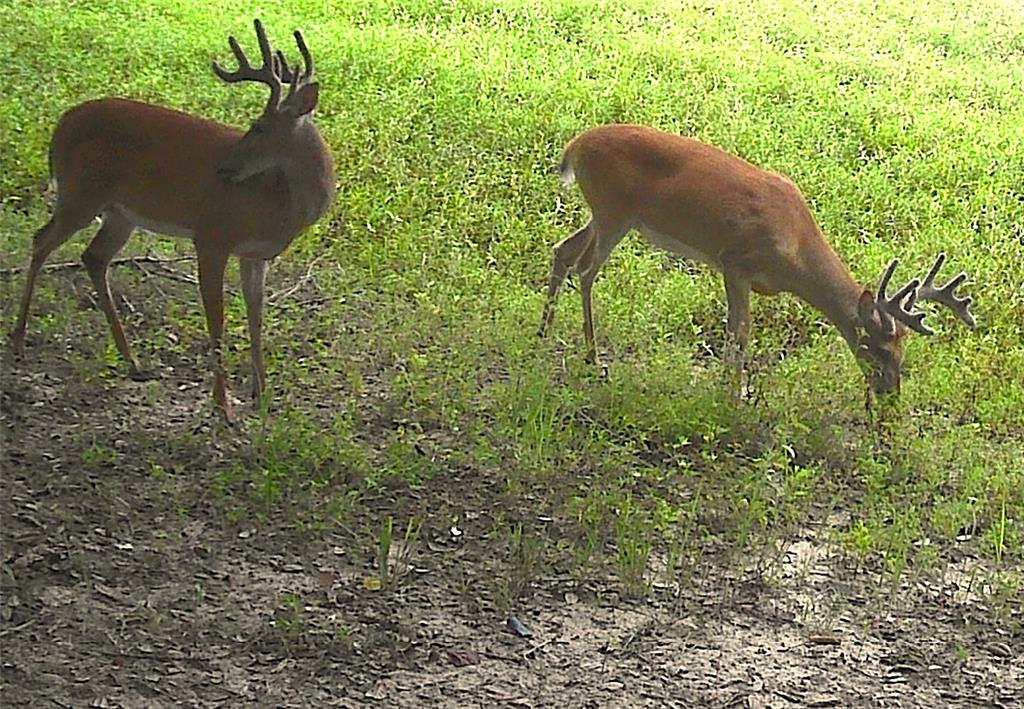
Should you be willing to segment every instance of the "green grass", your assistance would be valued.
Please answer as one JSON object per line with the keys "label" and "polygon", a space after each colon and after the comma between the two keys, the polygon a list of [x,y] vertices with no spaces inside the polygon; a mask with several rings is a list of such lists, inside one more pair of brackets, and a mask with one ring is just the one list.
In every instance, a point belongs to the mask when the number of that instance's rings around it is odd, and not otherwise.
{"label": "green grass", "polygon": [[[282,255],[275,272],[299,274],[320,254],[315,283],[327,299],[312,310],[285,301],[269,313],[268,361],[277,410],[254,423],[253,449],[215,476],[231,514],[293,513],[299,524],[326,524],[348,513],[360,493],[395,480],[429,489],[452,467],[471,470],[482,486],[561,521],[550,550],[581,568],[610,563],[627,589],[644,590],[647,556],[659,550],[678,560],[697,558],[717,539],[742,556],[840,507],[851,512],[835,538],[898,575],[910,565],[929,566],[965,547],[1013,575],[1024,562],[1024,131],[1024,11],[1013,2],[809,2],[798,0],[695,3],[532,1],[295,2],[263,9],[242,2],[6,2],[0,9],[7,89],[0,98],[0,263],[21,264],[32,232],[45,218],[46,144],[59,114],[78,101],[111,92],[156,101],[243,126],[264,101],[260,91],[222,85],[207,68],[211,58],[228,59],[227,32],[252,47],[251,18],[257,12],[282,48],[292,27],[301,27],[314,53],[323,90],[317,121],[335,153],[340,183],[332,213]],[[578,297],[563,294],[551,342],[535,339],[552,244],[585,221],[585,206],[576,191],[561,188],[553,170],[565,142],[588,125],[628,120],[692,134],[794,178],[828,236],[858,279],[871,282],[891,256],[900,255],[907,273],[923,270],[940,249],[969,274],[980,327],[970,333],[945,312],[937,314],[938,335],[910,338],[902,399],[873,424],[864,414],[862,377],[836,332],[810,307],[789,296],[755,299],[752,352],[758,395],[754,402],[731,401],[720,360],[705,353],[721,344],[725,306],[720,277],[703,269],[694,277],[631,237],[613,255],[595,289],[599,336],[615,353],[607,382],[584,364]],[[83,316],[106,328],[99,313],[80,314],[44,275],[30,328],[56,333]],[[168,303],[162,318],[193,339],[203,336],[198,302]],[[232,342],[244,342],[241,297],[229,309]],[[5,284],[3,321],[13,320],[18,279]],[[156,333],[146,347],[155,356],[177,346]],[[522,551],[528,531],[518,526],[511,545]],[[101,464],[105,450],[94,447],[87,458]],[[82,238],[64,251],[76,259]]]}

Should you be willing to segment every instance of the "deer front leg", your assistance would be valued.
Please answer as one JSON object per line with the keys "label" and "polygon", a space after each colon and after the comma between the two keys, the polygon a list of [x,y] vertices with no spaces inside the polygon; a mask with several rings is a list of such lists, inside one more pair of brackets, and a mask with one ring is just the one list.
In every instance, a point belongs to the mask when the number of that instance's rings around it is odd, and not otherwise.
{"label": "deer front leg", "polygon": [[262,350],[261,334],[264,306],[265,280],[268,262],[262,259],[240,258],[240,275],[244,299],[246,305],[251,357],[253,368],[252,394],[255,401],[259,401],[265,388],[266,376]]}
{"label": "deer front leg", "polygon": [[725,357],[726,361],[734,369],[738,393],[742,393],[745,350],[749,340],[750,328],[750,302],[751,282],[741,273],[728,270],[725,274],[725,283],[728,309],[727,324],[728,340]]}
{"label": "deer front leg", "polygon": [[223,358],[224,307],[223,298],[223,285],[225,269],[228,254],[214,247],[200,245],[204,241],[196,240],[199,271],[199,284],[207,323],[210,342],[211,367],[214,375],[213,394],[215,403],[221,410],[228,421],[232,418],[231,404],[228,400]]}

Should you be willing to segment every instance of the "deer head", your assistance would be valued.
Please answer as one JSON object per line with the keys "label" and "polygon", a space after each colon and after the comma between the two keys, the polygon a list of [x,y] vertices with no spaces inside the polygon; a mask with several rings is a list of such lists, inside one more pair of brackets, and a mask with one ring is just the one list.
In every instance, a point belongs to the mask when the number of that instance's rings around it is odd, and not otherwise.
{"label": "deer head", "polygon": [[859,323],[864,332],[858,344],[857,355],[867,368],[868,380],[874,392],[880,394],[899,391],[903,356],[903,340],[910,330],[930,336],[935,332],[924,324],[925,313],[912,310],[917,302],[931,300],[947,306],[972,329],[976,323],[969,309],[971,297],[956,297],[955,290],[967,277],[962,271],[941,287],[934,286],[934,280],[945,259],[945,253],[940,253],[922,282],[915,277],[890,297],[885,293],[898,262],[895,258],[890,261],[881,277],[876,296],[867,289],[863,291],[858,302]]}
{"label": "deer head", "polygon": [[[240,68],[233,72],[228,72],[215,62],[211,65],[214,73],[226,83],[250,81],[264,84],[270,88],[270,94],[264,110],[241,139],[230,149],[218,166],[218,174],[227,181],[240,182],[260,173],[276,168],[287,170],[296,151],[304,140],[314,140],[309,130],[305,130],[309,115],[318,102],[319,83],[311,81],[314,68],[312,57],[300,31],[295,31],[294,36],[304,63],[301,73],[298,64],[290,67],[282,52],[272,50],[261,22],[257,18],[254,23],[263,63],[259,68],[253,68],[234,36],[229,37],[229,44]],[[288,84],[288,94],[282,99],[283,84]]]}

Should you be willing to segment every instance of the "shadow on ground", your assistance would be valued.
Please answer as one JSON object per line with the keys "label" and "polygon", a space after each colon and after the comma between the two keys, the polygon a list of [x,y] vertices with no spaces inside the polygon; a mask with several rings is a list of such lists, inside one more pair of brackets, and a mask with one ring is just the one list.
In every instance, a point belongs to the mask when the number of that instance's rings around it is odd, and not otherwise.
{"label": "shadow on ground", "polygon": [[[893,584],[825,545],[819,528],[806,528],[784,543],[769,568],[745,569],[709,558],[669,578],[658,577],[648,598],[627,598],[612,573],[587,578],[549,568],[519,581],[510,578],[507,541],[495,531],[507,520],[530,516],[522,501],[493,493],[499,485],[477,471],[452,469],[419,487],[394,486],[362,493],[341,524],[297,528],[294,518],[237,516],[217,474],[229,462],[249,460],[254,413],[243,408],[241,425],[224,427],[210,413],[201,367],[201,341],[164,357],[160,379],[139,384],[99,365],[84,374],[67,351],[83,342],[99,351],[104,334],[85,325],[61,341],[29,342],[29,358],[16,364],[5,350],[0,413],[4,435],[0,500],[3,527],[0,696],[5,706],[144,707],[180,705],[345,706],[676,706],[680,707],[1021,706],[1024,701],[1024,641],[1019,604],[992,609],[984,577],[970,574],[971,563]],[[413,512],[422,522],[412,536],[396,532],[384,588],[376,558],[380,519],[408,519]],[[506,624],[510,612],[533,632],[521,638]],[[550,519],[528,527],[542,535]]]}

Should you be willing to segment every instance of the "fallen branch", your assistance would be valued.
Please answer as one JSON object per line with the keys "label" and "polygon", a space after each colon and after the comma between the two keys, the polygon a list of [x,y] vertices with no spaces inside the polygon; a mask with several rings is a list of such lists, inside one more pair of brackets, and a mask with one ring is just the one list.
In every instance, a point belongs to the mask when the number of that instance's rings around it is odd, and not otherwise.
{"label": "fallen branch", "polygon": [[[172,269],[166,266],[167,262],[182,260],[190,260],[190,257],[179,257],[181,258],[170,260],[126,264],[137,268],[145,274],[153,274],[194,285],[198,285],[198,280],[195,276]],[[153,271],[146,267],[146,263],[150,263],[154,266]]]}
{"label": "fallen branch", "polygon": [[554,636],[538,644],[532,646],[523,653],[523,658],[528,659],[538,651],[551,644],[559,640],[559,637]]}
{"label": "fallen branch", "polygon": [[[198,285],[198,279],[194,276],[168,267],[168,264],[194,260],[192,256],[169,257],[165,258],[148,254],[143,256],[123,257],[113,259],[109,266],[126,266],[135,268],[147,274],[154,274],[194,285]],[[314,278],[314,268],[329,254],[325,252],[313,259],[309,264],[305,273],[293,284],[285,289],[273,292],[267,296],[267,303],[287,298],[295,293]],[[80,260],[45,264],[41,271],[78,270],[85,267]],[[0,269],[0,277],[8,278],[26,271],[27,266]]]}
{"label": "fallen branch", "polygon": [[313,273],[315,266],[328,254],[325,251],[311,261],[304,275],[297,280],[293,285],[284,290],[275,292],[268,295],[267,302],[273,302],[282,298],[286,298],[296,292],[313,278]]}
{"label": "fallen branch", "polygon": [[0,637],[3,637],[9,634],[17,632],[33,625],[38,622],[39,618],[30,618],[30,619],[16,626],[5,628],[0,631]]}
{"label": "fallen branch", "polygon": [[[190,260],[194,257],[186,256],[164,258],[151,255],[115,258],[110,262],[111,266],[125,265],[141,269],[147,264],[156,265],[162,267],[169,263],[175,263]],[[76,270],[84,268],[84,264],[80,261],[65,262],[46,264],[42,267],[42,271],[67,270]],[[0,269],[0,276],[8,277],[27,271],[27,265],[5,269]],[[170,271],[179,275],[185,275],[175,271]],[[196,283],[194,277],[189,282]]]}

